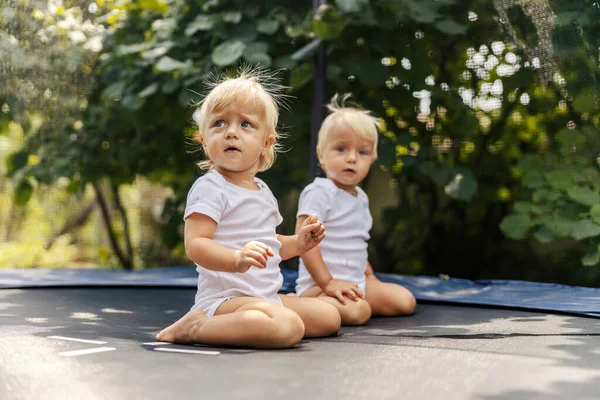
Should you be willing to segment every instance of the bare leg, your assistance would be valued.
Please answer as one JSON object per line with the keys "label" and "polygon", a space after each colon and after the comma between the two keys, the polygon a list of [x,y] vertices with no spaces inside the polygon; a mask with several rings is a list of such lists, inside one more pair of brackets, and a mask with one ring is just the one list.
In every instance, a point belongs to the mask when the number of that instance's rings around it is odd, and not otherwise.
{"label": "bare leg", "polygon": [[305,327],[305,336],[310,337],[328,336],[334,334],[339,330],[341,323],[340,315],[335,307],[320,299],[314,298],[305,298],[294,296],[280,296],[284,306],[296,312],[301,318]]}
{"label": "bare leg", "polygon": [[362,299],[355,301],[345,296],[346,300],[346,305],[341,304],[338,300],[325,294],[320,287],[315,286],[302,293],[301,298],[308,297],[316,297],[336,307],[341,317],[341,325],[363,325],[371,318],[371,309],[366,300]]}
{"label": "bare leg", "polygon": [[366,277],[366,300],[370,305],[374,316],[390,316],[409,315],[413,313],[416,306],[416,301],[412,293],[405,288],[397,284],[381,282],[376,276],[372,275]]}
{"label": "bare leg", "polygon": [[301,318],[293,311],[278,304],[252,297],[241,297],[228,300],[219,307],[214,317],[208,318],[202,310],[191,310],[179,320],[159,333],[156,339],[162,341],[187,344],[198,343],[221,345],[229,345],[259,348],[287,348],[292,347],[301,340],[304,335],[304,326]]}

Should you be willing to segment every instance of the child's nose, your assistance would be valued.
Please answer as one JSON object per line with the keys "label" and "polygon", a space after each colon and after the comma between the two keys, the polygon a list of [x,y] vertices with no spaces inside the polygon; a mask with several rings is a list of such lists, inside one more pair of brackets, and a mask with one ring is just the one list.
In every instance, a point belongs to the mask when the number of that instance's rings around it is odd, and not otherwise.
{"label": "child's nose", "polygon": [[234,126],[229,126],[226,133],[226,138],[237,138],[238,136],[237,128]]}
{"label": "child's nose", "polygon": [[348,162],[354,162],[356,159],[356,155],[354,151],[347,151],[346,154],[346,158]]}

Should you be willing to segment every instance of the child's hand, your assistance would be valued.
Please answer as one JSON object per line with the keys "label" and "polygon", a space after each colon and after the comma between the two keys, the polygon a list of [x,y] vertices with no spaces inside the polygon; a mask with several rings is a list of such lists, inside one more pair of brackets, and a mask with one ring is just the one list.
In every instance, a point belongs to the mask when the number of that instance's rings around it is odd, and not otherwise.
{"label": "child's hand", "polygon": [[325,228],[319,220],[317,216],[313,214],[306,218],[298,232],[297,246],[300,254],[302,254],[318,245],[322,241],[325,236]]}
{"label": "child's hand", "polygon": [[270,247],[263,243],[256,241],[250,241],[240,250],[236,250],[234,268],[236,272],[244,273],[252,266],[259,268],[265,268],[267,264],[267,258],[274,255],[274,253]]}
{"label": "child's hand", "polygon": [[341,280],[332,279],[325,287],[323,290],[328,296],[336,298],[341,304],[345,305],[346,303],[344,295],[351,299],[357,301],[365,297],[356,284]]}

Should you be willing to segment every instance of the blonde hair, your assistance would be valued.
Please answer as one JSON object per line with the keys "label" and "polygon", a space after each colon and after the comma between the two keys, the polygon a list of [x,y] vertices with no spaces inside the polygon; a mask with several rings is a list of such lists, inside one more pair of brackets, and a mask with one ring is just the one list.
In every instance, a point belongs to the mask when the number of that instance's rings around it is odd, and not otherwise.
{"label": "blonde hair", "polygon": [[[270,73],[263,69],[259,68],[241,67],[237,72],[237,76],[233,77],[221,76],[212,76],[205,84],[209,87],[209,92],[203,100],[197,104],[193,117],[199,129],[198,136],[207,134],[211,114],[215,111],[233,103],[237,106],[242,108],[250,106],[263,106],[265,119],[267,126],[267,137],[273,135],[275,139],[274,143],[264,152],[260,155],[258,171],[265,171],[273,165],[277,153],[282,149],[278,140],[283,136],[277,129],[280,105],[285,106],[286,95],[282,94],[286,87],[279,85],[276,73]],[[203,170],[210,170],[215,168],[214,162],[207,155],[207,159],[196,164]]]}
{"label": "blonde hair", "polygon": [[332,113],[326,117],[321,126],[318,135],[317,149],[320,153],[325,145],[330,132],[336,124],[344,123],[360,137],[369,140],[373,141],[373,153],[374,159],[377,159],[378,130],[382,129],[382,122],[377,118],[371,115],[370,111],[357,108],[346,104],[351,95],[347,94],[340,97],[337,93],[327,106],[328,110]]}

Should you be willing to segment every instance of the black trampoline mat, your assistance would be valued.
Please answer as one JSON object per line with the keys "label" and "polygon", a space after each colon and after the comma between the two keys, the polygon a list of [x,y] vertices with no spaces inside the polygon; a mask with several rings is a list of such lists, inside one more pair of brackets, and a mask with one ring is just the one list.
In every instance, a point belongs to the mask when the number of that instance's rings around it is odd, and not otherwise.
{"label": "black trampoline mat", "polygon": [[189,288],[116,288],[74,288],[6,289],[0,291],[0,399],[159,399],[182,398],[207,399],[491,399],[596,399],[600,386],[600,319],[499,309],[420,304],[415,315],[401,318],[375,318],[363,327],[342,327],[343,336],[304,340],[292,350],[251,350],[208,346],[156,345],[154,335],[185,313],[193,302],[195,290]]}

